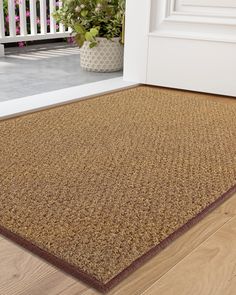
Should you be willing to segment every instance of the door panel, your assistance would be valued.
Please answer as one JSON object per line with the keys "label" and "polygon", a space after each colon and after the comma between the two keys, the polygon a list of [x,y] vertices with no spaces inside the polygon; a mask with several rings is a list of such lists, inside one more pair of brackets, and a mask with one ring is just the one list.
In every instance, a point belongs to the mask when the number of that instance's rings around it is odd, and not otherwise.
{"label": "door panel", "polygon": [[212,7],[236,7],[236,3],[235,0],[176,0],[176,1],[179,5],[180,6],[188,6],[197,7],[201,6]]}
{"label": "door panel", "polygon": [[185,13],[185,14],[189,13],[193,15],[199,15],[203,14],[214,15],[219,15],[223,17],[228,15],[231,16],[236,16],[236,1],[234,0],[176,0],[175,3],[175,12],[180,13]]}
{"label": "door panel", "polygon": [[140,0],[138,6],[136,0],[127,0],[125,59],[124,75],[125,79],[143,83],[164,86],[236,96],[236,0]]}
{"label": "door panel", "polygon": [[230,44],[226,46],[222,43],[210,42],[209,43],[196,40],[191,40],[182,39],[180,43],[179,39],[163,38],[161,42],[156,42],[156,38],[150,38],[149,54],[149,58],[146,83],[156,85],[197,91],[236,96],[236,76],[235,67],[231,66],[231,58],[219,58],[219,56],[223,51],[226,56],[231,56],[235,55],[236,49],[234,45]]}

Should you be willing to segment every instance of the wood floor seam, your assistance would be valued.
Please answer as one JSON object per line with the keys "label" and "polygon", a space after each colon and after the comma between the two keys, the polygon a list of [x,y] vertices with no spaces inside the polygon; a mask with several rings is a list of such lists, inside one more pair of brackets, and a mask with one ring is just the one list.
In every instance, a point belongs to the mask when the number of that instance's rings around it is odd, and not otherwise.
{"label": "wood floor seam", "polygon": [[68,286],[62,290],[61,290],[57,293],[54,295],[59,295],[64,293],[67,289],[73,287],[71,286],[76,285],[76,282],[74,282]]}

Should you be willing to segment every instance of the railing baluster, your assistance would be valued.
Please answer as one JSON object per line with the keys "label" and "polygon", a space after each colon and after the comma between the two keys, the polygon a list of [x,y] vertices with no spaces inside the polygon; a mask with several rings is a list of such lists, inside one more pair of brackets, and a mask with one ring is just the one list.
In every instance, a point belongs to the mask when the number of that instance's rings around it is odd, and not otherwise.
{"label": "railing baluster", "polygon": [[3,38],[5,35],[5,30],[4,21],[3,6],[3,0],[0,0],[0,38]]}
{"label": "railing baluster", "polygon": [[41,34],[45,34],[47,33],[47,29],[46,14],[46,1],[44,0],[40,0],[40,23],[41,31],[40,29]]}
{"label": "railing baluster", "polygon": [[10,35],[11,37],[15,37],[16,35],[16,29],[15,12],[15,5],[14,0],[8,0],[8,7],[9,23],[9,27]]}
{"label": "railing baluster", "polygon": [[50,33],[54,33],[52,34],[56,33],[56,22],[54,18],[52,17],[52,13],[53,13],[56,7],[56,0],[50,0]]}
{"label": "railing baluster", "polygon": [[[59,26],[59,31],[60,33],[64,33],[65,32],[65,28],[63,24],[60,23]],[[59,1],[59,7],[63,6],[62,5],[62,1],[60,0]]]}
{"label": "railing baluster", "polygon": [[20,24],[20,35],[24,35],[23,36],[27,35],[26,17],[26,5],[25,0],[20,0],[19,3],[19,8]]}
{"label": "railing baluster", "polygon": [[36,35],[37,33],[37,28],[36,17],[37,19],[36,10],[36,0],[30,0],[30,25],[31,35]]}

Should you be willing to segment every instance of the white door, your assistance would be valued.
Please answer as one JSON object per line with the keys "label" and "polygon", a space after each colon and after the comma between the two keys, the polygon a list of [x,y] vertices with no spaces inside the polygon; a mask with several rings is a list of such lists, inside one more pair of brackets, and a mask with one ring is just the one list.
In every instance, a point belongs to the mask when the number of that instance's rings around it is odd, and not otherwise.
{"label": "white door", "polygon": [[236,0],[127,0],[124,79],[125,80],[149,84],[183,89],[236,96]]}

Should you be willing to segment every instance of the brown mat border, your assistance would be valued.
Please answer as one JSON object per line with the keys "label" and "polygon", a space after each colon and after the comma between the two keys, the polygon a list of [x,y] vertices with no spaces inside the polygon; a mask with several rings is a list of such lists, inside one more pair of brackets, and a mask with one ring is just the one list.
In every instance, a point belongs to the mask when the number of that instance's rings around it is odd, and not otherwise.
{"label": "brown mat border", "polygon": [[162,242],[155,246],[146,253],[137,259],[129,266],[108,282],[109,283],[104,284],[95,278],[87,274],[78,268],[59,258],[54,255],[49,253],[30,242],[18,235],[12,232],[0,225],[0,234],[11,240],[15,242],[24,248],[32,252],[41,258],[52,264],[58,268],[73,276],[78,279],[88,284],[101,292],[105,293],[112,289],[120,282],[151,258],[167,247],[171,243],[183,234],[189,229],[201,220],[208,214],[227,200],[236,192],[236,183],[234,186],[222,195],[198,214],[181,227],[174,232],[165,239]]}

